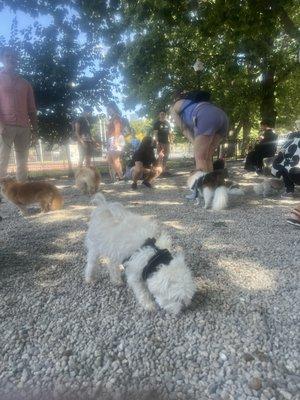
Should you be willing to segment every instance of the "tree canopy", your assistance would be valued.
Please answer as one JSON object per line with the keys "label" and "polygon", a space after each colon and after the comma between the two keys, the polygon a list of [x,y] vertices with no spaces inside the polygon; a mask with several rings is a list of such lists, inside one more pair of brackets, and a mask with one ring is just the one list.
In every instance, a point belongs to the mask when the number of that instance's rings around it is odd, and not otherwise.
{"label": "tree canopy", "polygon": [[[300,12],[297,0],[184,0],[175,2],[164,0],[131,0],[92,1],[72,0],[67,8],[61,0],[43,0],[36,2],[29,0],[10,0],[8,6],[36,14],[45,12],[55,17],[52,36],[56,28],[59,33],[47,53],[56,55],[48,65],[53,73],[49,82],[56,76],[61,76],[66,88],[69,81],[77,82],[76,90],[69,87],[63,101],[71,109],[78,102],[100,94],[95,90],[98,81],[102,99],[109,95],[110,80],[120,71],[123,77],[127,107],[131,108],[138,104],[142,104],[141,113],[151,117],[160,109],[169,105],[173,91],[180,89],[190,90],[199,88],[211,90],[215,103],[224,108],[230,117],[234,138],[242,128],[244,141],[248,139],[251,127],[261,119],[267,119],[287,129],[292,127],[300,112],[299,29]],[[98,65],[93,58],[92,44],[100,43],[107,46],[108,52]],[[83,91],[84,72],[88,65],[93,65],[93,89]],[[74,31],[86,33],[88,46],[83,50],[74,38]],[[36,54],[31,53],[31,60],[47,50],[47,40],[42,35],[40,44],[36,43]],[[59,65],[61,61],[74,68],[69,76],[65,76]],[[192,66],[198,58],[206,66],[202,72],[195,72]],[[36,68],[36,74],[45,75],[43,61],[38,61]],[[66,15],[71,10],[76,17],[67,22]],[[78,97],[72,95],[78,92]]]}

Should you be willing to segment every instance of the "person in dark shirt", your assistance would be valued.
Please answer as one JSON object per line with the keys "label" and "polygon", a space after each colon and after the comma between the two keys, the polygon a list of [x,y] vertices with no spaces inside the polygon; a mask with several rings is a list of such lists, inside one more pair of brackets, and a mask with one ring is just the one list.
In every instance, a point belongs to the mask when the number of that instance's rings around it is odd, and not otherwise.
{"label": "person in dark shirt", "polygon": [[255,171],[260,174],[263,170],[263,159],[266,158],[274,157],[276,153],[277,147],[277,136],[271,127],[271,123],[264,119],[261,123],[261,129],[263,132],[263,136],[258,144],[255,145],[254,150],[249,152],[246,158],[245,165],[245,169],[249,171]]}
{"label": "person in dark shirt", "polygon": [[155,149],[153,138],[149,136],[143,137],[143,139],[138,149],[133,156],[132,162],[134,165],[132,171],[132,180],[133,178],[132,188],[133,190],[137,189],[137,184],[138,180],[143,179],[143,184],[151,189],[153,180],[159,176],[162,172],[162,160],[164,155],[163,152],[160,152],[157,160],[154,153],[154,147]]}
{"label": "person in dark shirt", "polygon": [[85,166],[90,167],[91,165],[91,161],[94,144],[91,133],[90,120],[91,115],[92,111],[92,108],[88,106],[85,106],[82,115],[76,120],[75,125],[75,133],[78,141],[79,151],[79,166],[80,168],[85,160]]}
{"label": "person in dark shirt", "polygon": [[170,151],[170,138],[171,128],[169,123],[166,119],[166,114],[163,110],[159,113],[159,117],[158,120],[154,123],[153,128],[154,135],[157,142],[157,152],[159,153],[162,151],[164,155],[163,160],[163,172],[166,173],[167,161]]}

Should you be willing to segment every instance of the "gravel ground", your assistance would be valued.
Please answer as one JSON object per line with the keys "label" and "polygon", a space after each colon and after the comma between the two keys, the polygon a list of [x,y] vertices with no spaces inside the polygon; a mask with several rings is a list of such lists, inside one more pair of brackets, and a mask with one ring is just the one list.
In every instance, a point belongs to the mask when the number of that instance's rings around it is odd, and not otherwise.
{"label": "gravel ground", "polygon": [[0,399],[104,399],[108,398],[187,399],[237,400],[252,399],[294,400],[300,398],[299,363],[299,297],[298,274],[300,254],[300,231],[285,222],[289,209],[296,204],[296,200],[259,199],[251,193],[250,184],[255,180],[254,175],[242,173],[240,165],[232,164],[230,170],[235,179],[245,186],[248,195],[232,201],[230,209],[219,212],[207,211],[183,198],[187,192],[185,185],[189,166],[186,161],[181,170],[171,177],[158,179],[155,190],[144,188],[132,193],[129,184],[101,184],[101,190],[109,200],[118,200],[133,211],[157,217],[171,234],[176,247],[184,249],[187,261],[195,275],[199,289],[190,308],[177,317],[166,315],[163,311],[147,314],[136,305],[133,295],[126,286],[119,288],[113,287],[105,273],[94,286],[85,285],[83,278],[86,253],[83,242],[91,209],[88,197],[79,193],[70,180],[56,180],[56,184],[61,187],[65,198],[65,206],[63,210],[46,214],[34,214],[25,218],[19,215],[13,206],[2,201],[0,211],[3,219],[0,223],[0,287],[1,295],[0,318]]}

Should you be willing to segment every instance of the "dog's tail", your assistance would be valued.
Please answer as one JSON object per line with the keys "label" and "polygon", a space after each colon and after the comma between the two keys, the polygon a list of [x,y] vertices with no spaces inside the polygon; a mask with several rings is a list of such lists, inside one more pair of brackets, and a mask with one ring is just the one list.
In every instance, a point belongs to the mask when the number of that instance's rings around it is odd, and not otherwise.
{"label": "dog's tail", "polygon": [[101,193],[96,193],[94,197],[92,198],[91,203],[92,204],[98,206],[102,206],[107,204],[106,201],[106,200],[103,194]]}
{"label": "dog's tail", "polygon": [[225,209],[228,205],[228,191],[226,187],[224,186],[220,186],[216,188],[213,199],[212,208],[212,209],[217,211]]}
{"label": "dog's tail", "polygon": [[62,208],[64,203],[63,198],[59,191],[56,189],[54,192],[51,204],[51,207],[50,207],[52,211],[58,210]]}

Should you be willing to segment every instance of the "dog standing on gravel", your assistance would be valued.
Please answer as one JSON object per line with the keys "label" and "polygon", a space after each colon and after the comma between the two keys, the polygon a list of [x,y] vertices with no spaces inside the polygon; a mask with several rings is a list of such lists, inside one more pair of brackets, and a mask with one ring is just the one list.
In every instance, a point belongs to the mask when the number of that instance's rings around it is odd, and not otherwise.
{"label": "dog standing on gravel", "polygon": [[208,209],[212,203],[212,210],[222,210],[227,208],[228,202],[228,191],[225,185],[225,178],[227,175],[227,170],[221,169],[206,173],[202,171],[196,171],[192,172],[188,179],[188,185],[191,191],[192,190],[194,194],[193,198],[197,199],[199,204],[199,196],[203,196],[204,200],[204,208]]}
{"label": "dog standing on gravel", "polygon": [[63,198],[58,189],[53,185],[47,182],[28,182],[24,183],[18,182],[14,178],[8,177],[0,179],[0,185],[3,196],[9,201],[17,206],[25,216],[28,212],[26,206],[30,205],[34,203],[39,203],[42,211],[45,212],[61,209],[63,205]]}
{"label": "dog standing on gravel", "polygon": [[121,265],[123,265],[128,284],[133,291],[137,300],[143,308],[150,311],[156,307],[153,299],[158,303],[160,307],[171,313],[176,314],[185,306],[189,305],[196,290],[196,286],[191,273],[185,263],[183,254],[171,254],[171,240],[166,234],[160,233],[156,222],[146,217],[135,214],[127,210],[120,203],[107,203],[103,195],[98,193],[93,200],[97,207],[92,213],[86,238],[86,245],[88,250],[87,263],[85,274],[86,283],[92,281],[97,267],[97,261],[100,256],[110,259],[108,268],[112,282],[118,284],[122,283]]}
{"label": "dog standing on gravel", "polygon": [[75,183],[79,190],[86,194],[87,193],[91,195],[96,193],[98,189],[100,181],[100,175],[96,168],[94,167],[82,167],[78,168],[75,174]]}

